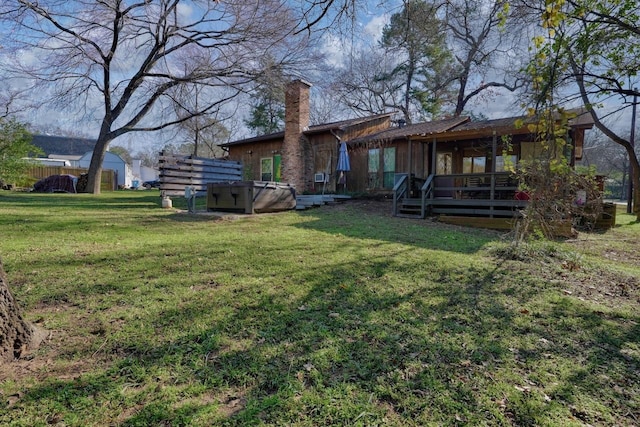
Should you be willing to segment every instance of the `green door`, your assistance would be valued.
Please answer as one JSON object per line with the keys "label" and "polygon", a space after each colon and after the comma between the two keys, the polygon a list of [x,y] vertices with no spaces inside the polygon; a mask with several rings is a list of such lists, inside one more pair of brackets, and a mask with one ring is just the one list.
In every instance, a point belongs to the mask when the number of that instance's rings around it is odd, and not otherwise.
{"label": "green door", "polygon": [[276,154],[275,156],[274,154],[274,166],[273,164],[274,172],[274,181],[276,182],[280,182],[281,180],[281,156],[280,154]]}

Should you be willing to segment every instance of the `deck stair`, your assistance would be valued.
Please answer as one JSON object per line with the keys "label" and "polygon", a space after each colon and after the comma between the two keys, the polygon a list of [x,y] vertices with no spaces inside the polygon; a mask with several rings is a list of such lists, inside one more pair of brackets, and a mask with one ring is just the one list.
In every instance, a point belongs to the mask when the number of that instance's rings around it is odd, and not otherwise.
{"label": "deck stair", "polygon": [[333,204],[342,202],[351,198],[351,196],[346,195],[328,194],[323,195],[296,195],[296,210],[303,210],[311,208],[329,204]]}
{"label": "deck stair", "polygon": [[398,202],[397,212],[395,216],[407,218],[413,218],[422,219],[422,212],[421,199],[417,198],[404,198]]}

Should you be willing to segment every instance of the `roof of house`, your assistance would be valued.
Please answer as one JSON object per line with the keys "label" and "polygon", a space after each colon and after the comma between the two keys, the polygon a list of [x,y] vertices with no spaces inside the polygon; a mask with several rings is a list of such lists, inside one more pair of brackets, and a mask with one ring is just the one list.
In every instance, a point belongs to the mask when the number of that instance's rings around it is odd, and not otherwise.
{"label": "roof of house", "polygon": [[40,148],[46,156],[53,154],[64,155],[82,155],[89,151],[93,151],[96,141],[92,139],[44,135],[33,135],[31,144]]}
{"label": "roof of house", "polygon": [[75,155],[55,154],[49,154],[47,157],[51,159],[59,159],[73,161],[77,161],[81,159],[83,155]]}
{"label": "roof of house", "polygon": [[[536,116],[518,116],[498,119],[477,121],[473,122],[470,121],[447,131],[446,134],[438,138],[441,141],[446,140],[451,141],[464,139],[490,137],[495,133],[497,135],[505,135],[528,134],[533,132],[525,125],[539,122]],[[570,127],[587,129],[592,127],[594,123],[590,114],[583,109],[576,109],[567,111],[571,114],[576,114],[574,118],[570,119],[568,123]]]}
{"label": "roof of house", "polygon": [[366,136],[360,137],[347,142],[350,145],[370,141],[388,141],[398,139],[406,139],[416,137],[425,137],[443,133],[469,121],[470,117],[457,117],[446,119],[419,123],[391,128]]}
{"label": "roof of house", "polygon": [[[394,114],[394,112],[386,113],[363,117],[310,126],[302,133],[305,135],[310,135],[325,132],[346,130],[351,127],[366,123],[383,118],[389,117]],[[274,133],[233,141],[220,145],[224,147],[267,141],[280,140],[284,139],[284,131],[280,131]]]}
{"label": "roof of house", "polygon": [[[519,116],[515,117],[476,121],[472,121],[467,117],[462,117],[439,120],[414,124],[401,127],[396,127],[349,141],[349,145],[374,141],[389,141],[399,139],[430,140],[436,137],[438,141],[451,141],[478,138],[490,137],[494,134],[499,135],[531,134],[531,130],[525,125],[538,122],[535,117]],[[568,111],[577,115],[568,121],[571,127],[587,129],[592,127],[594,123],[590,114],[585,109],[576,109]],[[523,122],[521,126],[518,121]]]}

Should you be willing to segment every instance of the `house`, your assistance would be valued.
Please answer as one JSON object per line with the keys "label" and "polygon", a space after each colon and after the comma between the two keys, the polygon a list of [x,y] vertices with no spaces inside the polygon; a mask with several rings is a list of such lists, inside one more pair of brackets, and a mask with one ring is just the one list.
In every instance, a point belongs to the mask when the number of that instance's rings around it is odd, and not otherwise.
{"label": "house", "polygon": [[[116,185],[120,188],[130,188],[132,185],[132,177],[131,166],[128,164],[117,154],[107,151],[103,161],[103,170],[114,170],[116,177]],[[78,161],[78,167],[89,169],[90,164],[93,153],[93,150],[85,153]]]}
{"label": "house", "polygon": [[93,150],[96,140],[84,138],[58,136],[35,134],[32,138],[31,144],[38,147],[43,151],[45,156],[52,158],[63,158],[68,161],[67,156],[74,156],[78,158],[87,152]]}
{"label": "house", "polygon": [[[47,159],[36,159],[42,164],[58,164],[64,162],[66,166],[88,169],[96,141],[92,139],[44,135],[33,135],[32,144],[43,151]],[[111,152],[106,152],[102,170],[112,170],[115,174],[115,184],[120,188],[131,188],[136,181],[140,184],[145,181],[158,179],[158,170],[142,166],[139,160],[134,160],[134,164],[130,165],[118,155]]]}
{"label": "house", "polygon": [[[392,187],[395,215],[424,217],[429,214],[473,215],[495,217],[510,217],[527,204],[526,197],[518,197],[518,184],[508,170],[508,165],[516,166],[521,160],[530,160],[540,156],[543,148],[527,125],[535,122],[534,118],[516,117],[472,122],[469,118],[461,117],[394,128],[348,142],[355,158],[351,163],[363,165],[367,159],[366,176],[362,170],[358,182],[370,190],[382,187],[385,191]],[[593,122],[590,115],[584,111],[576,111],[576,117],[569,121],[567,152],[558,154],[566,157],[573,166],[582,156],[585,130],[592,128]]]}
{"label": "house", "polygon": [[[424,217],[428,214],[444,213],[465,215],[512,216],[517,209],[526,205],[526,201],[514,197],[518,186],[504,166],[538,156],[540,148],[529,128],[518,123],[532,119],[517,117],[473,122],[466,116],[409,125],[394,122],[390,113],[309,127],[309,84],[297,79],[287,86],[285,105],[285,131],[232,142],[222,145],[229,150],[229,159],[243,162],[245,179],[264,181],[284,181],[294,184],[299,191],[307,192],[334,191],[338,190],[340,174],[336,171],[340,144],[346,143],[350,161],[350,171],[346,173],[346,190],[353,193],[373,193],[394,196],[394,214]],[[571,153],[565,153],[573,164],[581,158],[585,131],[594,125],[588,114],[581,114],[571,121],[569,134]]]}
{"label": "house", "polygon": [[381,114],[309,127],[309,93],[311,85],[301,80],[296,80],[288,85],[285,94],[285,131],[231,142],[222,145],[228,152],[228,159],[243,163],[244,170],[243,174],[245,180],[287,182],[295,186],[298,192],[332,192],[337,190],[338,177],[336,170],[340,142],[347,141],[388,129],[391,125],[392,113]]}

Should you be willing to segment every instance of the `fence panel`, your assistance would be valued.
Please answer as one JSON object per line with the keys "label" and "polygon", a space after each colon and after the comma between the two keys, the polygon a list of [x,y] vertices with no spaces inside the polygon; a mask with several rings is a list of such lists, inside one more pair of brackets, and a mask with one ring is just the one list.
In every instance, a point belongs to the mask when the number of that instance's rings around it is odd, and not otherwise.
{"label": "fence panel", "polygon": [[[34,166],[29,169],[28,175],[37,181],[41,179],[46,178],[52,175],[60,175],[67,174],[79,177],[80,175],[88,172],[88,168],[83,168],[64,166]],[[117,182],[116,171],[110,169],[102,170],[101,183],[101,191],[114,191],[117,187]]]}
{"label": "fence panel", "polygon": [[242,180],[242,164],[235,161],[194,157],[190,156],[168,155],[161,153],[159,158],[160,168],[160,188],[166,196],[184,196],[185,187],[189,186],[194,188],[198,195],[205,195],[208,183],[225,182],[233,182]]}

